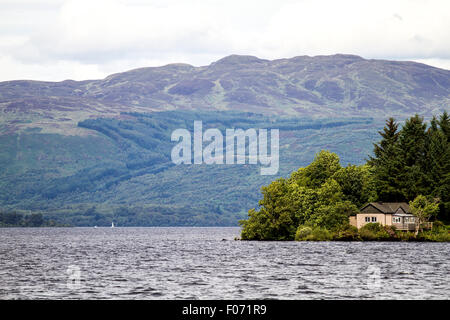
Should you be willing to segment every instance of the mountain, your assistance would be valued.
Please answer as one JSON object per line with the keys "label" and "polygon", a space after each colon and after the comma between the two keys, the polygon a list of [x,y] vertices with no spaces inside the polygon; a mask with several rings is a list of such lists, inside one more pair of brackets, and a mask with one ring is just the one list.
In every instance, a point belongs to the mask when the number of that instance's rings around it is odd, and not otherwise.
{"label": "mountain", "polygon": [[178,109],[187,110],[232,110],[271,114],[312,117],[318,116],[323,117],[339,115],[351,116],[355,115],[382,118],[392,115],[401,118],[416,113],[427,116],[438,112],[450,104],[450,71],[414,62],[408,62],[364,59],[358,56],[338,54],[329,56],[300,56],[289,59],[265,60],[250,56],[231,55],[207,66],[197,67],[185,64],[171,64],[160,67],[141,68],[111,75],[102,80],[50,82],[32,81],[9,81],[0,83],[0,109],[1,115],[0,132],[13,132],[18,129],[29,127],[42,127],[45,132],[83,134],[75,128],[78,121],[97,116],[116,116],[123,112],[147,112]]}
{"label": "mountain", "polygon": [[[338,154],[343,165],[364,163],[370,153],[387,116],[394,115],[401,121],[417,112],[427,117],[448,108],[450,97],[450,71],[412,62],[369,60],[350,55],[340,55],[309,57],[305,56],[271,61],[249,56],[232,55],[204,67],[176,64],[152,68],[143,68],[111,75],[101,80],[49,82],[21,80],[0,82],[0,211],[15,210],[23,214],[42,213],[44,218],[79,226],[111,225],[111,220],[121,226],[202,225],[236,225],[238,219],[244,218],[248,209],[257,206],[261,186],[311,162],[316,152],[327,149]],[[228,128],[280,128],[280,170],[276,176],[260,176],[258,165],[174,165],[170,158],[171,148],[177,143],[170,141],[171,132],[178,128],[192,129],[194,120],[202,120],[205,128],[219,128],[223,132]]]}

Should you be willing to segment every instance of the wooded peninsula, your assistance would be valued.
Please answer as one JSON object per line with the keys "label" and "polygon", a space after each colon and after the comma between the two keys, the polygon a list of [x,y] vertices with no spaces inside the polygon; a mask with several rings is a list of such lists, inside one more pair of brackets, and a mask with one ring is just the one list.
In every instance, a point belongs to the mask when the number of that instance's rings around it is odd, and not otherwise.
{"label": "wooded peninsula", "polygon": [[[428,125],[418,114],[406,120],[400,129],[395,119],[389,117],[383,130],[379,132],[381,140],[374,144],[374,151],[365,164],[358,166],[349,164],[345,167],[341,166],[339,156],[324,149],[318,153],[312,163],[293,172],[289,178],[280,178],[262,188],[262,198],[259,202],[259,207],[248,211],[248,220],[240,220],[242,240],[291,240],[322,241],[326,240],[349,241],[406,241],[450,241],[450,118],[446,110],[442,115],[433,117]],[[351,217],[359,214],[361,206],[368,203],[406,203],[415,225],[415,231],[399,230],[392,224],[368,221],[359,229],[350,223]],[[403,212],[398,216],[407,216]]]}

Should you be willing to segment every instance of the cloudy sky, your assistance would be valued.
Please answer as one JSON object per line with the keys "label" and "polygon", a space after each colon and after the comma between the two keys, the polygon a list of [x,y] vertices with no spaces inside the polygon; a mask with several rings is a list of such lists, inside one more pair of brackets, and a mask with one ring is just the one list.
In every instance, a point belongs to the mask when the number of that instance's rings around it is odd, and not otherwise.
{"label": "cloudy sky", "polygon": [[177,62],[185,62],[196,66],[207,65],[229,54],[247,54],[269,59],[286,58],[301,55],[316,55],[340,53],[356,54],[368,58],[404,60],[414,60],[450,70],[450,0],[380,0],[374,1],[350,0],[189,0],[123,0],[0,0],[0,81],[16,79],[33,79],[58,81],[66,79],[80,80],[102,78],[112,73],[125,71],[133,68],[162,65]]}

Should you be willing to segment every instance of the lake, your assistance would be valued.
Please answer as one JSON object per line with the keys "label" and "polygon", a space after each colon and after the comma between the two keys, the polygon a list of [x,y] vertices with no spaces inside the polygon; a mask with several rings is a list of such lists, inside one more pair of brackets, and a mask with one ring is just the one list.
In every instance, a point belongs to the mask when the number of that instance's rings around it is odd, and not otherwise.
{"label": "lake", "polygon": [[151,228],[0,228],[0,299],[450,299],[449,269],[450,247],[449,243],[353,242],[249,242],[232,240],[241,233],[239,228],[199,228],[195,227]]}

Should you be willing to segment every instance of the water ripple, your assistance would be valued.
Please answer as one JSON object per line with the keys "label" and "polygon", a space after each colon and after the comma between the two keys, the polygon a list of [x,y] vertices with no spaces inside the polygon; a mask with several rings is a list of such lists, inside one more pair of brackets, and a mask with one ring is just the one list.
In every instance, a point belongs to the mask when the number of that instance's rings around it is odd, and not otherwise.
{"label": "water ripple", "polygon": [[232,241],[239,233],[239,228],[40,228],[31,229],[11,228],[0,230],[0,299],[449,299],[450,286],[449,277],[450,246],[445,243],[430,243],[294,242],[252,242]]}

